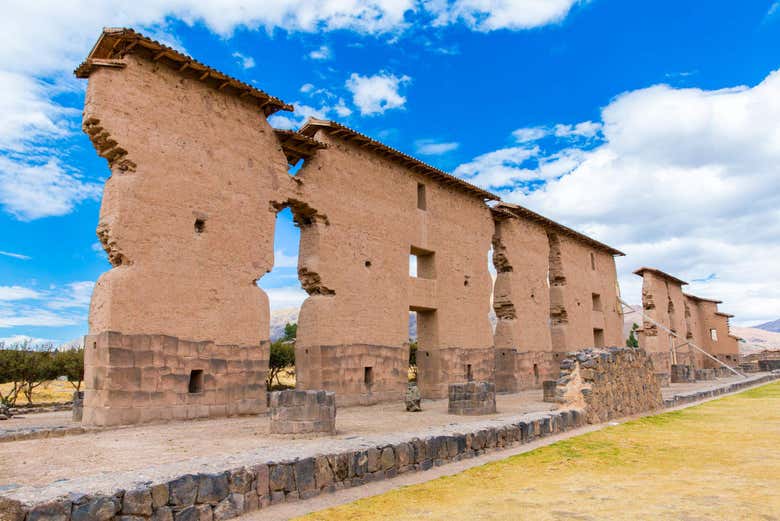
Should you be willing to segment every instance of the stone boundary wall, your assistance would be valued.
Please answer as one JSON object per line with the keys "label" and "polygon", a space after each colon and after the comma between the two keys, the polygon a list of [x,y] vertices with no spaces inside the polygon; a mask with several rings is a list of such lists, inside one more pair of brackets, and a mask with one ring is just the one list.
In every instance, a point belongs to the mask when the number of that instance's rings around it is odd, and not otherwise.
{"label": "stone boundary wall", "polygon": [[735,382],[730,384],[709,389],[696,391],[688,393],[681,393],[674,396],[672,398],[664,399],[663,403],[665,408],[671,408],[712,398],[721,395],[731,393],[780,379],[780,373],[774,373],[754,378],[747,380]]}
{"label": "stone boundary wall", "polygon": [[[534,413],[511,419],[500,425],[479,428],[464,434],[439,435],[331,454],[313,456],[290,461],[266,462],[217,473],[184,475],[163,483],[145,485],[139,488],[106,495],[68,494],[67,498],[43,499],[31,505],[13,499],[13,490],[0,495],[0,521],[76,521],[116,519],[120,521],[172,521],[190,519],[226,519],[282,502],[311,498],[317,495],[393,477],[399,474],[428,470],[433,467],[532,442],[537,439],[583,427],[587,422],[585,411],[577,409],[567,409],[542,414]],[[663,407],[675,407],[766,383],[780,378],[779,372],[714,388],[676,396],[663,402]]]}
{"label": "stone boundary wall", "polygon": [[568,355],[561,363],[561,372],[555,396],[559,402],[584,406],[588,423],[599,423],[616,418],[660,409],[664,403],[651,358],[643,349],[611,347],[602,349],[598,348],[582,350]]}
{"label": "stone boundary wall", "polygon": [[357,486],[409,472],[423,471],[452,462],[527,443],[539,438],[571,430],[586,424],[583,411],[566,409],[543,414],[526,415],[524,420],[517,420],[460,434],[413,438],[400,443],[286,461],[268,462],[212,474],[188,474],[166,482],[129,490],[121,490],[109,495],[70,494],[66,497],[28,505],[8,497],[0,496],[0,521],[79,521],[116,519],[120,521],[171,521],[195,519],[223,520],[278,503],[310,498],[320,494]]}

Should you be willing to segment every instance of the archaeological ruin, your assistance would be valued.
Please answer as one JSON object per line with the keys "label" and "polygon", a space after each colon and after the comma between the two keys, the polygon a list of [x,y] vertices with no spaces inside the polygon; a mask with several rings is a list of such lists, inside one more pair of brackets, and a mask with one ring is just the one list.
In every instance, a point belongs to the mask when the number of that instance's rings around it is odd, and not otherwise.
{"label": "archaeological ruin", "polygon": [[[542,388],[542,381],[558,379],[561,363],[574,350],[623,345],[623,316],[614,257],[623,253],[604,244],[429,165],[339,123],[311,118],[297,131],[273,129],[266,119],[275,112],[294,110],[283,101],[129,29],[105,29],[75,76],[88,79],[82,127],[112,171],[105,185],[97,234],[113,266],[96,283],[89,312],[83,424],[101,426],[258,413],[267,411],[265,380],[269,357],[269,302],[256,282],[274,267],[273,243],[277,212],[289,207],[301,232],[297,275],[308,296],[301,308],[295,347],[297,389],[334,392],[338,406],[403,400],[407,388],[409,351],[408,315],[418,314],[418,386],[423,398],[447,398],[450,384],[489,381],[499,393]],[[717,302],[683,294],[680,279],[644,267],[643,308],[648,317],[639,336],[658,373],[668,381],[673,364],[705,369],[715,363],[683,348],[655,322],[694,341],[724,363],[736,364],[736,340],[729,334],[727,316],[717,311]],[[410,255],[416,259],[416,276],[409,276]],[[494,282],[487,263],[490,250],[496,274]],[[489,316],[492,307],[498,321],[494,332]],[[303,162],[294,176],[288,169]]]}

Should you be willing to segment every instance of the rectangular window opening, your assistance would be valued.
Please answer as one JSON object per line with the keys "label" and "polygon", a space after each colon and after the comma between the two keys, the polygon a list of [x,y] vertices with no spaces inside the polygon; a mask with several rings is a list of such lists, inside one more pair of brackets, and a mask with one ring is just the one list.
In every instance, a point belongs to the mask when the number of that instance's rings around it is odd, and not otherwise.
{"label": "rectangular window opening", "polygon": [[712,340],[717,342],[718,341],[717,330],[715,329],[710,329],[710,336]]}
{"label": "rectangular window opening", "polygon": [[604,333],[603,329],[598,328],[594,328],[593,330],[594,340],[594,347],[605,347],[604,340]]}
{"label": "rectangular window opening", "polygon": [[426,250],[412,246],[410,250],[409,265],[409,275],[413,277],[429,279],[436,279],[435,266],[435,255],[433,251]]}
{"label": "rectangular window opening", "polygon": [[596,269],[596,264],[595,255],[592,251],[590,254],[590,259],[592,271]]}
{"label": "rectangular window opening", "polygon": [[600,294],[594,293],[592,293],[592,309],[595,311],[602,311],[602,304]]}
{"label": "rectangular window opening", "polygon": [[466,380],[469,382],[473,381],[472,365],[470,364],[466,364]]}
{"label": "rectangular window opening", "polygon": [[370,388],[373,384],[373,367],[367,366],[365,367],[364,368],[364,383],[367,388]]}
{"label": "rectangular window opening", "polygon": [[426,188],[424,184],[418,182],[417,187],[417,208],[421,210],[427,210],[426,199]]}
{"label": "rectangular window opening", "polygon": [[188,390],[189,394],[194,394],[203,392],[204,374],[204,370],[192,370],[190,374]]}

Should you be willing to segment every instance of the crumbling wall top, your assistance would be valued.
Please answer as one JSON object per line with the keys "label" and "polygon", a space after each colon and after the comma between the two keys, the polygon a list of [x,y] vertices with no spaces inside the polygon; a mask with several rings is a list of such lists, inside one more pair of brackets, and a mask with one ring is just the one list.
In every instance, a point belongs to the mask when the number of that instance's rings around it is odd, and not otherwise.
{"label": "crumbling wall top", "polygon": [[137,54],[155,62],[167,65],[180,73],[189,77],[196,77],[217,90],[243,98],[254,99],[266,117],[280,110],[292,111],[293,107],[279,99],[193,59],[193,58],[128,28],[105,28],[84,62],[79,65],[73,73],[79,78],[87,78],[96,67],[123,67],[122,57],[130,53]]}
{"label": "crumbling wall top", "polygon": [[483,200],[490,200],[499,201],[500,197],[488,191],[482,189],[421,161],[411,156],[386,145],[352,129],[334,121],[309,118],[299,131],[303,136],[313,137],[318,130],[323,130],[334,136],[354,143],[361,147],[369,150],[401,165],[412,171],[432,178],[444,185],[450,185],[478,197]]}
{"label": "crumbling wall top", "polygon": [[667,279],[682,286],[683,285],[688,285],[688,283],[674,276],[655,268],[647,267],[641,267],[633,272],[633,273],[639,276],[643,276],[646,271],[660,277]]}
{"label": "crumbling wall top", "polygon": [[492,209],[494,218],[499,219],[511,217],[519,217],[527,219],[542,225],[546,229],[557,232],[575,239],[599,250],[602,250],[614,256],[626,256],[623,252],[603,243],[564,225],[526,208],[515,204],[505,202],[501,202]]}

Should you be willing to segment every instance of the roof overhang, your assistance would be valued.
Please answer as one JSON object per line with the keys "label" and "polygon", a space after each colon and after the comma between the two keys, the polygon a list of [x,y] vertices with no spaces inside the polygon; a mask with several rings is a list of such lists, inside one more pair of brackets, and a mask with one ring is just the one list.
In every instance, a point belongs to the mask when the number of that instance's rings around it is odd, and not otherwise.
{"label": "roof overhang", "polygon": [[340,139],[346,140],[402,166],[411,171],[435,180],[442,185],[461,190],[482,200],[499,201],[500,197],[488,191],[482,189],[404,153],[341,124],[334,121],[309,118],[298,132],[305,136],[312,137],[320,130]]}
{"label": "roof overhang", "polygon": [[79,78],[87,78],[96,68],[105,67],[123,68],[126,64],[121,59],[128,54],[135,54],[170,67],[182,75],[205,83],[214,88],[227,94],[254,101],[266,116],[281,110],[292,111],[293,107],[279,99],[193,59],[193,58],[147,37],[129,28],[105,28],[84,62],[75,69],[74,74]]}
{"label": "roof overhang", "polygon": [[597,240],[524,207],[511,203],[501,202],[492,208],[494,216],[499,219],[504,218],[516,217],[527,219],[535,222],[546,228],[562,234],[584,243],[596,249],[604,251],[614,256],[625,256],[623,252]]}
{"label": "roof overhang", "polygon": [[645,272],[649,272],[654,274],[662,278],[664,278],[674,282],[680,285],[688,285],[688,283],[674,276],[655,268],[645,267],[641,267],[632,273],[642,277]]}

